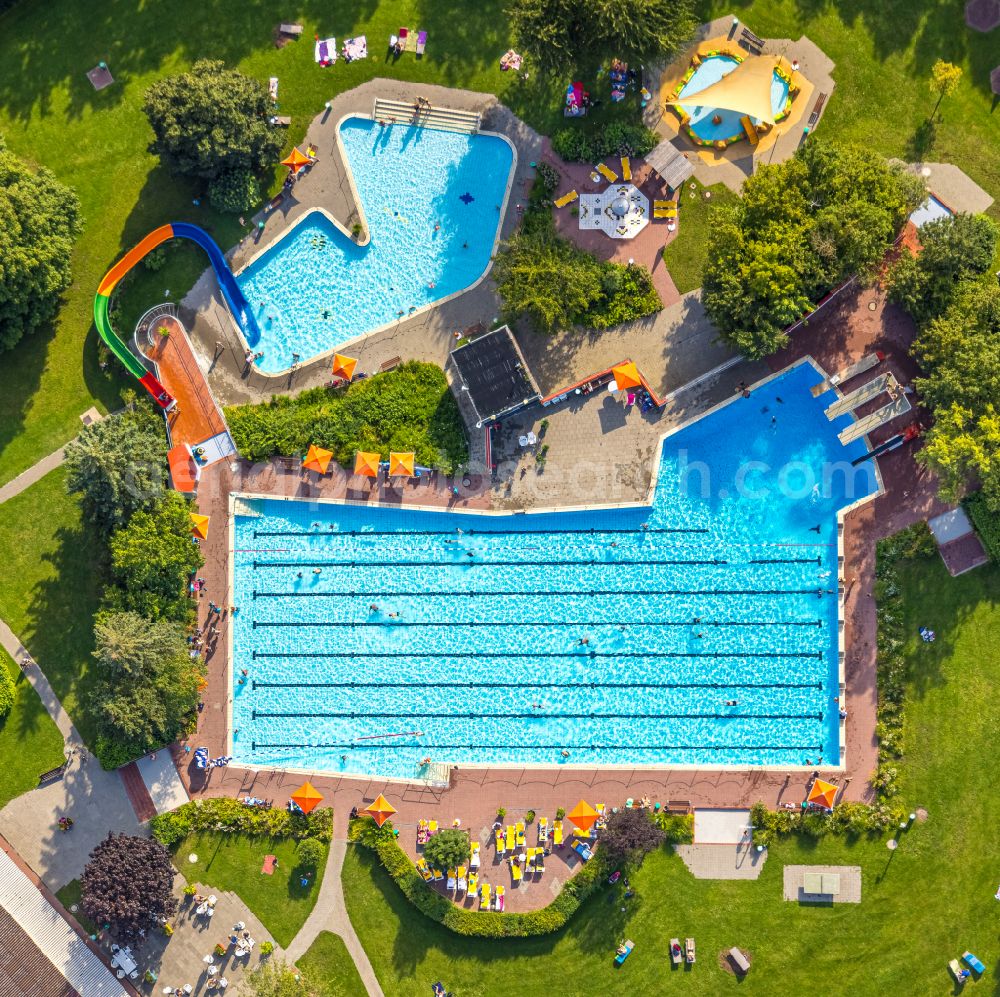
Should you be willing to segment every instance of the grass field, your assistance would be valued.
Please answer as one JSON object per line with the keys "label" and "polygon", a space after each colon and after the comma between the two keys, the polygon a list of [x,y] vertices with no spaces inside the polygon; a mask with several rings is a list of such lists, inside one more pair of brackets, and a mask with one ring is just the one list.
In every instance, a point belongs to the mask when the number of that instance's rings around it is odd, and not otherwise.
{"label": "grass field", "polygon": [[[625,904],[619,889],[598,894],[558,936],[526,941],[484,941],[456,937],[417,913],[365,849],[350,848],[343,876],[349,913],[387,995],[424,995],[437,978],[461,995],[572,990],[574,981],[587,980],[587,992],[691,993],[714,994],[729,990],[761,994],[802,990],[858,995],[951,993],[947,962],[969,948],[989,967],[981,992],[997,993],[996,967],[1000,959],[993,894],[1000,879],[996,863],[996,829],[1000,824],[1000,796],[995,791],[995,754],[998,737],[994,691],[1000,681],[1000,569],[991,566],[952,580],[937,558],[900,566],[912,674],[906,716],[906,758],[902,766],[902,799],[909,807],[925,806],[930,817],[904,834],[896,852],[888,851],[884,840],[792,839],[773,846],[759,881],[715,882],[692,879],[679,859],[665,852],[652,856],[633,880],[637,896]],[[781,900],[781,869],[786,864],[859,864],[863,871],[862,904],[804,907]],[[690,972],[669,972],[666,948],[673,935],[696,937],[699,960]],[[735,944],[751,953],[753,969],[742,985],[717,965],[717,955]],[[614,947],[623,936],[636,941],[635,951],[620,970],[613,966]],[[937,642],[927,645],[916,634],[922,624],[937,631]]]}
{"label": "grass field", "polygon": [[82,891],[79,879],[73,879],[59,890],[55,894],[63,905],[87,933],[93,935],[97,933],[97,926],[80,909],[75,912],[70,911],[73,905],[80,905]]}
{"label": "grass field", "polygon": [[[707,255],[711,221],[713,210],[721,204],[733,203],[737,197],[721,183],[706,187],[692,179],[686,183],[680,193],[679,204],[679,222],[677,238],[663,248],[663,259],[678,290],[682,294],[700,287],[702,282],[702,274]],[[712,196],[706,199],[706,191]]]}
{"label": "grass field", "polygon": [[94,729],[84,705],[92,663],[93,621],[103,582],[101,546],[82,521],[77,498],[66,493],[64,469],[57,469],[0,507],[0,548],[4,553],[4,569],[0,576],[0,615],[34,656],[86,742],[93,743]]}
{"label": "grass field", "polygon": [[5,762],[0,768],[0,808],[16,797],[36,787],[40,775],[62,764],[65,759],[62,736],[40,701],[38,696],[17,665],[4,650],[0,650],[0,667],[7,669],[16,683],[16,698],[10,713],[0,720],[0,759]]}
{"label": "grass field", "polygon": [[305,954],[296,963],[306,982],[309,997],[352,997],[365,994],[365,988],[352,959],[339,935],[324,931],[320,933]]}
{"label": "grass field", "polygon": [[[176,864],[189,883],[198,882],[216,889],[236,892],[283,948],[290,943],[312,910],[319,892],[326,861],[325,854],[312,883],[307,888],[300,885],[301,871],[296,869],[298,842],[289,838],[273,839],[230,834],[205,834],[191,834],[172,849]],[[278,864],[272,876],[261,873],[264,857],[269,854],[277,856]],[[190,853],[198,854],[198,862],[187,861]]]}

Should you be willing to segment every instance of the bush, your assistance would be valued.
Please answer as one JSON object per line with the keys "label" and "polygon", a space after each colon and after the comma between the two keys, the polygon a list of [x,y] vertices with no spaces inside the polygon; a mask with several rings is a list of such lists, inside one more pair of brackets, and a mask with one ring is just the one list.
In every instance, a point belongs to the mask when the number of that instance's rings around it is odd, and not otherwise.
{"label": "bush", "polygon": [[579,908],[583,901],[600,888],[604,881],[604,867],[598,856],[582,867],[579,872],[565,883],[559,895],[545,908],[525,914],[488,911],[479,912],[460,908],[426,884],[405,852],[401,849],[393,836],[383,837],[373,843],[367,840],[359,820],[353,822],[350,837],[361,844],[375,850],[384,867],[410,902],[425,915],[457,934],[465,936],[497,938],[506,937],[527,937],[548,934],[561,929]]}
{"label": "bush", "polygon": [[331,808],[318,808],[306,816],[280,808],[264,809],[243,806],[237,799],[221,798],[200,799],[183,805],[175,810],[155,816],[150,821],[150,828],[154,837],[166,846],[175,845],[191,833],[208,832],[234,833],[281,838],[288,837],[299,840],[315,838],[328,843],[332,837],[332,822],[333,812]]}
{"label": "bush", "polygon": [[247,169],[237,169],[221,174],[210,181],[208,189],[209,200],[215,209],[223,212],[240,213],[249,211],[261,202],[261,194],[259,184],[253,173]]}
{"label": "bush", "polygon": [[981,492],[977,492],[965,498],[963,504],[987,552],[993,561],[1000,561],[1000,514],[990,509],[985,498]]}
{"label": "bush", "polygon": [[306,838],[301,843],[297,852],[297,862],[299,867],[308,870],[315,870],[324,859],[326,851],[321,841],[316,838]]}
{"label": "bush", "polygon": [[462,418],[443,371],[433,364],[410,361],[393,370],[354,383],[347,387],[331,391],[321,388],[304,391],[295,398],[276,396],[266,404],[233,406],[225,411],[239,453],[250,461],[261,461],[275,455],[294,456],[304,454],[311,442],[331,450],[343,466],[352,466],[357,450],[377,452],[386,460],[390,451],[414,451],[417,464],[452,472],[469,458]]}
{"label": "bush", "polygon": [[470,843],[468,835],[461,830],[448,828],[440,831],[429,839],[424,846],[424,857],[433,868],[444,870],[452,869],[465,862],[470,856]]}
{"label": "bush", "polygon": [[559,130],[552,136],[552,149],[566,162],[586,162],[595,163],[611,155],[643,156],[656,146],[660,140],[657,133],[640,124],[613,122],[598,132],[590,133],[574,127],[566,127]]}
{"label": "bush", "polygon": [[145,269],[151,272],[157,272],[165,265],[167,257],[165,249],[162,245],[150,251],[143,259],[142,262]]}
{"label": "bush", "polygon": [[0,660],[0,719],[6,717],[10,712],[13,706],[16,696],[16,688],[14,680],[6,663]]}
{"label": "bush", "polygon": [[669,814],[661,811],[654,814],[653,820],[664,833],[666,844],[687,844],[693,842],[694,824],[694,814]]}

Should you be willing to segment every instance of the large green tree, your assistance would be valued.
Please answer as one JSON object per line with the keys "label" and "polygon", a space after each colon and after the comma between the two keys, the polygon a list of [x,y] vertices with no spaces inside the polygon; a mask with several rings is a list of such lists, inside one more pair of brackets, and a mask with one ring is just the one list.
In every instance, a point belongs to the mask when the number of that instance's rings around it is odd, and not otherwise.
{"label": "large green tree", "polygon": [[70,492],[79,494],[85,519],[106,535],[123,526],[136,510],[153,508],[163,495],[166,460],[166,442],[162,425],[152,412],[129,401],[124,412],[85,427],[77,438],[66,447],[67,485]]}
{"label": "large green tree", "polygon": [[253,173],[275,163],[283,144],[282,136],[267,121],[271,106],[267,90],[261,82],[225,66],[222,61],[200,60],[188,72],[158,80],[146,91],[144,107],[155,137],[151,150],[161,155],[178,173],[211,179],[226,175]]}
{"label": "large green tree", "polygon": [[182,733],[195,711],[204,670],[199,658],[191,658],[181,625],[161,620],[151,621],[133,612],[107,612],[100,615],[95,625],[95,658],[97,662],[90,693],[90,708],[96,719],[98,732],[96,752],[106,767],[114,767],[157,747],[170,743]]}
{"label": "large green tree", "polygon": [[738,202],[714,211],[703,284],[704,307],[724,338],[749,356],[757,358],[769,355],[787,344],[786,327],[796,321],[823,295],[852,274],[871,279],[904,220],[924,196],[922,183],[899,166],[890,164],[870,150],[833,146],[811,137],[788,162],[764,167],[746,181]]}
{"label": "large green tree", "polygon": [[110,607],[137,612],[150,619],[185,621],[191,613],[188,585],[189,576],[204,564],[199,547],[192,541],[189,503],[176,492],[168,492],[150,511],[142,509],[134,513],[128,523],[110,537],[111,577],[115,587],[107,594]]}
{"label": "large green tree", "polygon": [[997,249],[998,228],[987,216],[962,213],[930,221],[919,229],[921,248],[917,255],[904,251],[889,273],[890,297],[905,308],[921,328],[937,316],[943,315],[955,298],[963,280],[984,274],[990,267]]}
{"label": "large green tree", "polygon": [[512,0],[507,11],[517,46],[531,58],[540,71],[555,74],[563,73],[579,65],[590,65],[613,55],[636,63],[673,53],[691,37],[697,24],[692,0]]}
{"label": "large green tree", "polygon": [[32,170],[9,151],[0,136],[0,350],[10,349],[24,336],[53,319],[57,312],[61,295],[71,283],[70,261],[75,238],[83,228],[76,192],[62,184],[46,169]]}

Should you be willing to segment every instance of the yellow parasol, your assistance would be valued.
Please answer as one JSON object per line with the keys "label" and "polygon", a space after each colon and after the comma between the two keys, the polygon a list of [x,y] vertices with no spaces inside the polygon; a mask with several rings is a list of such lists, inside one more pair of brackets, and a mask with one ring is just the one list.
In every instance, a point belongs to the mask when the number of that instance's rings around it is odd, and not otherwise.
{"label": "yellow parasol", "polygon": [[352,378],[355,369],[358,363],[357,359],[345,356],[338,353],[334,358],[332,369],[333,376],[338,376],[348,381]]}
{"label": "yellow parasol", "polygon": [[321,802],[323,798],[319,792],[308,782],[307,782],[292,794],[291,798],[300,808],[304,814],[310,813]]}
{"label": "yellow parasol", "polygon": [[378,477],[380,459],[380,455],[376,453],[357,451],[354,466],[354,474],[367,477],[374,478]]}
{"label": "yellow parasol", "polygon": [[191,512],[190,515],[192,526],[191,532],[193,536],[203,540],[207,539],[210,517]]}
{"label": "yellow parasol", "polygon": [[575,808],[566,815],[573,823],[582,830],[589,830],[599,817],[598,812],[585,801],[581,799]]}
{"label": "yellow parasol", "polygon": [[303,468],[316,471],[320,474],[325,474],[333,457],[333,452],[313,444],[309,448],[307,455],[302,464]]}
{"label": "yellow parasol", "polygon": [[415,456],[413,452],[390,452],[389,459],[389,476],[414,476],[415,471],[414,466]]}
{"label": "yellow parasol", "polygon": [[612,371],[617,391],[623,391],[628,389],[642,386],[642,380],[635,363],[631,361],[627,361],[612,368]]}
{"label": "yellow parasol", "polygon": [[310,158],[299,151],[296,146],[292,151],[285,159],[281,161],[281,165],[289,167],[293,173],[297,173],[299,169],[311,162]]}
{"label": "yellow parasol", "polygon": [[829,809],[833,808],[834,802],[838,789],[838,787],[817,778],[814,782],[810,790],[807,800],[808,803],[813,804]]}
{"label": "yellow parasol", "polygon": [[363,811],[369,814],[380,828],[397,810],[385,799],[384,795],[379,794],[378,798],[368,807]]}

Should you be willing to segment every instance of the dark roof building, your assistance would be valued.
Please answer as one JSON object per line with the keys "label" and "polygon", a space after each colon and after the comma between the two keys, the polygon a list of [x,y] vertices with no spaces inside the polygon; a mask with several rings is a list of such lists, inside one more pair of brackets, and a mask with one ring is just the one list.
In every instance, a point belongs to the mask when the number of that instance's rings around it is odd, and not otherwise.
{"label": "dark roof building", "polygon": [[478,424],[495,422],[539,400],[541,395],[514,337],[508,327],[504,325],[454,349],[451,356],[461,381],[461,389],[472,405]]}

